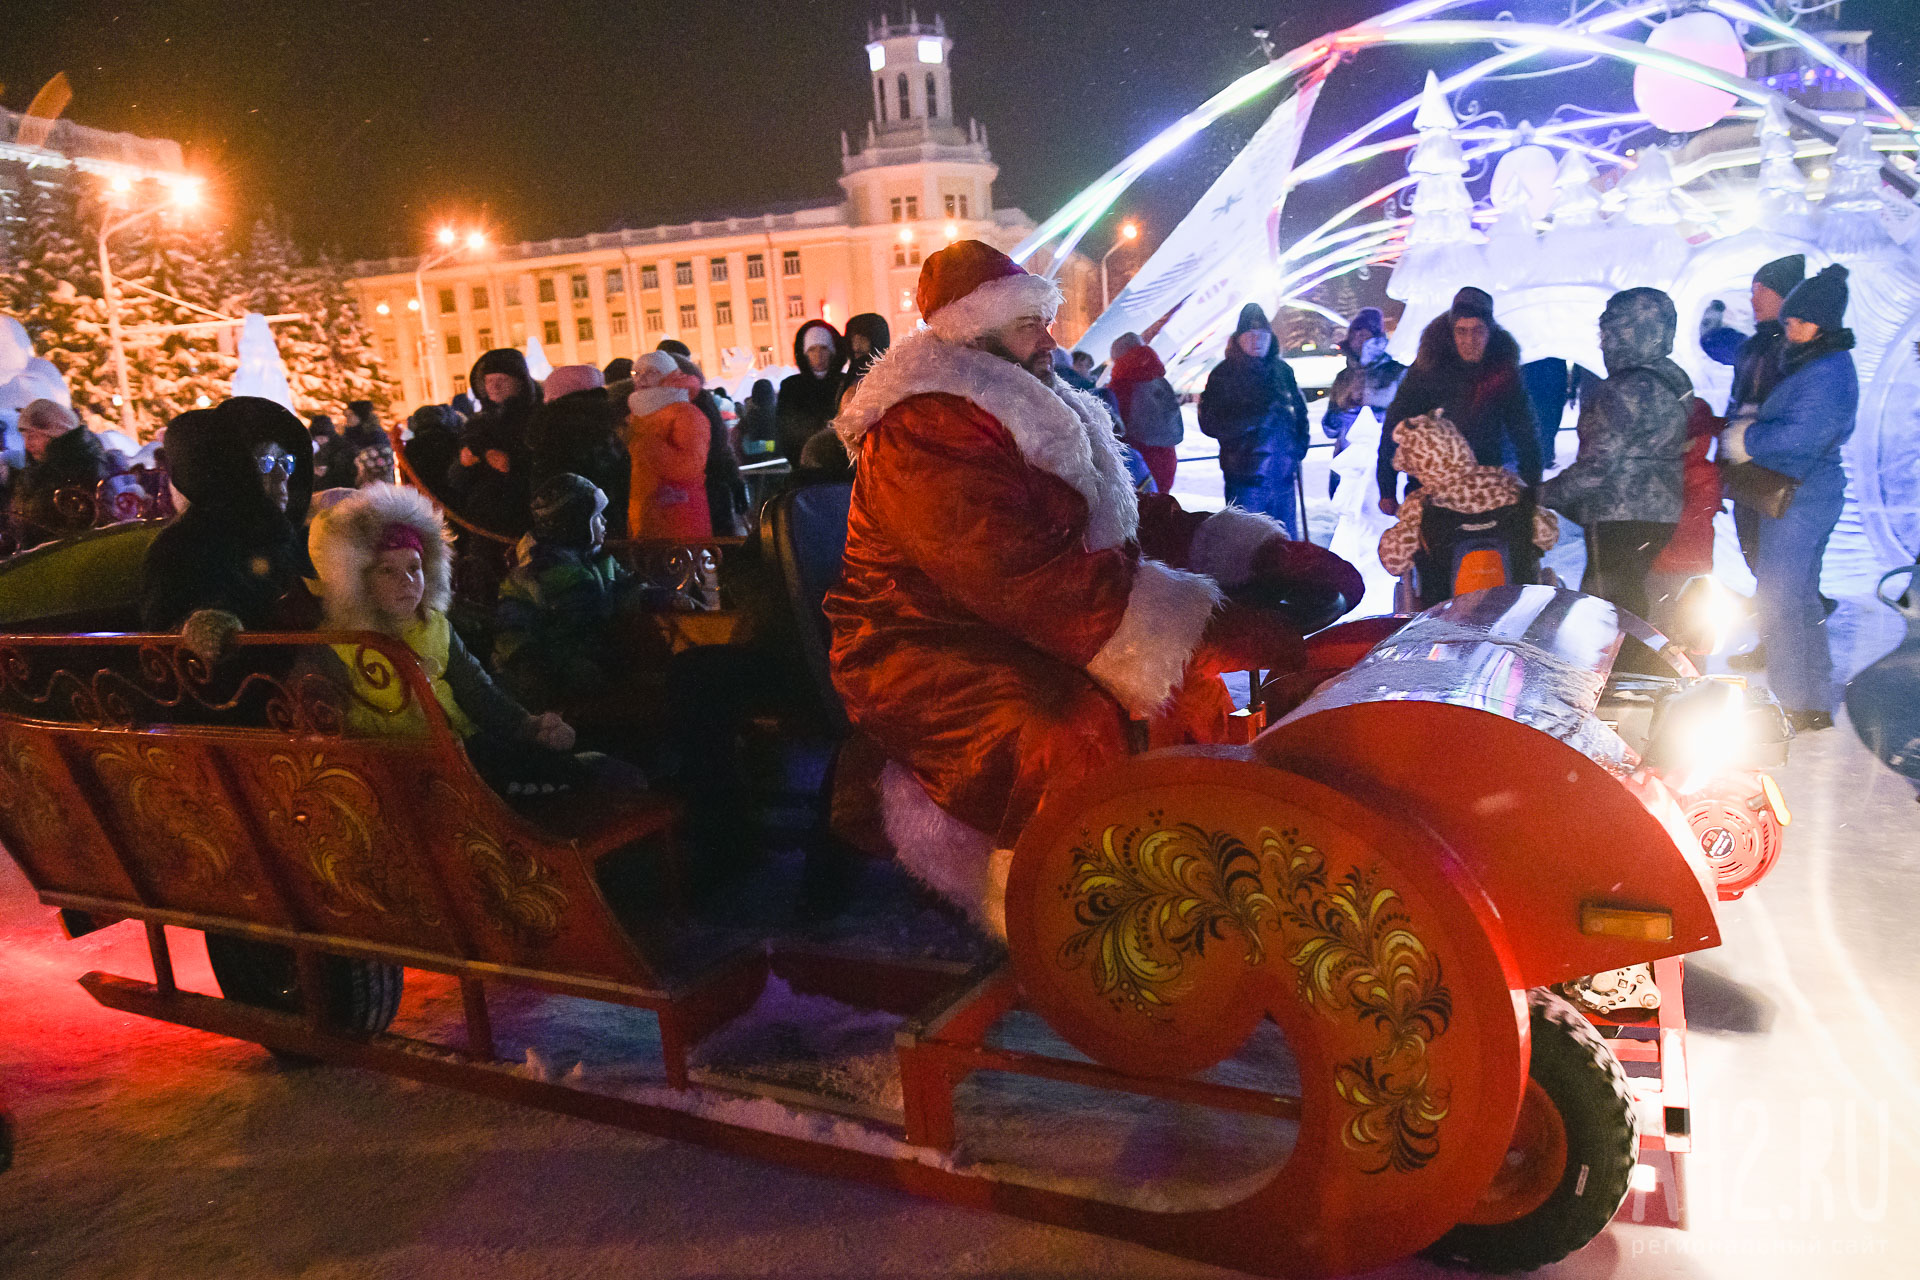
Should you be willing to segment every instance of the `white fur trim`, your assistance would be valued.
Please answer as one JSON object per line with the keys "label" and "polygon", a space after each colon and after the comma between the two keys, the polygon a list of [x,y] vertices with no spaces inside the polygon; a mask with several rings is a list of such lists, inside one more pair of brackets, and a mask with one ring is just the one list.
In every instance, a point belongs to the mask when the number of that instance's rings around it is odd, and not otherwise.
{"label": "white fur trim", "polygon": [[1202,521],[1192,538],[1187,559],[1191,569],[1214,578],[1221,586],[1231,588],[1243,585],[1253,578],[1253,558],[1260,547],[1277,538],[1285,539],[1285,528],[1271,517],[1230,506]]}
{"label": "white fur trim", "polygon": [[1011,434],[1026,463],[1070,484],[1087,501],[1089,512],[1085,543],[1094,552],[1119,546],[1133,538],[1138,526],[1138,501],[1107,412],[1100,400],[1059,383],[1046,384],[1022,367],[988,352],[943,340],[929,329],[905,336],[874,364],[833,424],[851,454],[888,409],[918,394],[945,393],[965,398],[996,419]]}
{"label": "white fur trim", "polygon": [[674,403],[690,402],[692,395],[683,387],[655,386],[637,389],[630,393],[627,403],[630,414],[635,417],[645,417]]}
{"label": "white fur trim", "polygon": [[1063,302],[1062,292],[1052,280],[1029,273],[988,280],[925,318],[928,326],[946,342],[965,343],[1028,316],[1038,315],[1051,322]]}
{"label": "white fur trim", "polygon": [[897,762],[888,762],[879,778],[884,828],[900,865],[925,885],[967,912],[977,924],[1004,939],[1005,873],[1011,854],[1003,850],[996,869],[996,854],[991,837],[964,824],[937,805],[911,771]]}
{"label": "white fur trim", "polygon": [[1089,674],[1135,715],[1150,715],[1163,707],[1181,679],[1211,617],[1224,596],[1212,578],[1175,569],[1149,559],[1140,560],[1121,623],[1086,667]]}
{"label": "white fur trim", "polygon": [[432,501],[416,489],[379,482],[360,489],[313,517],[309,534],[309,550],[317,576],[327,629],[377,630],[365,587],[365,573],[374,560],[373,547],[381,532],[393,523],[406,524],[420,535],[425,583],[422,605],[427,611],[445,611],[451,600],[451,550],[443,520]]}

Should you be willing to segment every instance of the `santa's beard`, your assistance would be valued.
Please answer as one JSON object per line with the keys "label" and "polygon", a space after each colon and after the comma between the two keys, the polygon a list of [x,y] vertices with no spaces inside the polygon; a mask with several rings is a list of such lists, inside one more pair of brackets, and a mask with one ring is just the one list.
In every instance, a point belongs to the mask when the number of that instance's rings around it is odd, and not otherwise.
{"label": "santa's beard", "polygon": [[1051,349],[1036,352],[1026,361],[1022,361],[994,335],[988,334],[976,339],[973,346],[999,357],[1024,369],[1048,386],[1054,386],[1055,380]]}

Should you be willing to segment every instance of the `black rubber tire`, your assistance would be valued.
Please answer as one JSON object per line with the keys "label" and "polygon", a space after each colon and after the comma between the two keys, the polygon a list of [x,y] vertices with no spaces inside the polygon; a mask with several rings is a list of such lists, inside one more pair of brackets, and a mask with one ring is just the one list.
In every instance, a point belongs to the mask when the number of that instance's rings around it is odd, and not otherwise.
{"label": "black rubber tire", "polygon": [[[303,1009],[294,955],[290,948],[211,933],[205,935],[209,962],[223,995],[240,1003],[295,1013]],[[322,959],[328,1016],[334,1027],[347,1033],[370,1034],[386,1030],[397,1013],[403,985],[403,968],[389,963],[324,955]],[[269,1050],[284,1061],[304,1063],[313,1061],[304,1055]]]}
{"label": "black rubber tire", "polygon": [[1515,1221],[1494,1225],[1458,1224],[1422,1254],[1441,1265],[1497,1274],[1530,1270],[1556,1262],[1587,1244],[1607,1227],[1627,1195],[1638,1152],[1638,1123],[1627,1077],[1607,1043],[1571,1004],[1548,990],[1529,992],[1532,1043],[1530,1075],[1557,1108],[1567,1135],[1567,1166],[1558,1187],[1538,1209]]}

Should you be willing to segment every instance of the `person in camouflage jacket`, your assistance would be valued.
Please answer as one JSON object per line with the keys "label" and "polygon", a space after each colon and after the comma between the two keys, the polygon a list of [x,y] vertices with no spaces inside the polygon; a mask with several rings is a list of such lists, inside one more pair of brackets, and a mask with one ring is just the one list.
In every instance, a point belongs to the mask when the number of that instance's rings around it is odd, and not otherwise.
{"label": "person in camouflage jacket", "polygon": [[1543,487],[1542,502],[1580,525],[1586,533],[1588,564],[1581,588],[1643,618],[1648,614],[1647,577],[1653,562],[1670,539],[1683,509],[1683,469],[1693,392],[1689,377],[1671,358],[1678,319],[1673,301],[1663,291],[1643,287],[1623,291],[1611,297],[1600,319],[1600,347],[1610,376],[1583,399],[1578,423],[1579,451],[1575,462]]}
{"label": "person in camouflage jacket", "polygon": [[518,545],[513,568],[498,593],[493,660],[502,682],[528,707],[547,710],[605,687],[609,675],[602,664],[609,654],[612,625],[635,580],[603,546],[607,497],[597,486],[577,475],[562,472],[543,483],[532,501],[533,531]]}

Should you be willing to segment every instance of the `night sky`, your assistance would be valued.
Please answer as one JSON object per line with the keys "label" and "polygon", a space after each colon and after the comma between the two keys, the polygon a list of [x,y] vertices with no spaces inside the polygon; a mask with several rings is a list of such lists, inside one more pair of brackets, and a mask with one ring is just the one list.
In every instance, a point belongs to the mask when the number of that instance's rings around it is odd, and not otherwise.
{"label": "night sky", "polygon": [[[544,238],[835,199],[840,129],[858,138],[871,111],[862,45],[879,0],[653,4],[606,0],[379,0],[105,3],[10,0],[0,21],[0,101],[18,111],[54,72],[66,70],[76,91],[66,115],[84,124],[182,140],[227,220],[242,222],[272,203],[303,239],[355,256],[410,252],[440,219],[484,220],[499,239]],[[919,7],[923,19],[942,12],[957,43],[953,73],[959,114],[983,120],[1002,171],[996,198],[1040,218],[1160,128],[1259,61],[1248,28],[1269,19],[1283,48],[1387,9],[1389,0],[1255,0],[1251,3],[1010,3],[1005,0],[951,0]],[[1271,107],[1270,99],[1194,141],[1128,200],[1152,233],[1166,231]],[[1372,52],[1334,76],[1317,112],[1313,142],[1418,89],[1422,53]],[[1920,32],[1911,0],[1846,0],[1846,26],[1876,28],[1874,73],[1898,98],[1920,102]],[[1610,109],[1630,105],[1629,71],[1618,67],[1484,91],[1485,104],[1539,120],[1568,99]],[[1522,18],[1564,18],[1570,0],[1504,0]],[[1443,51],[1443,70],[1482,54]]]}

